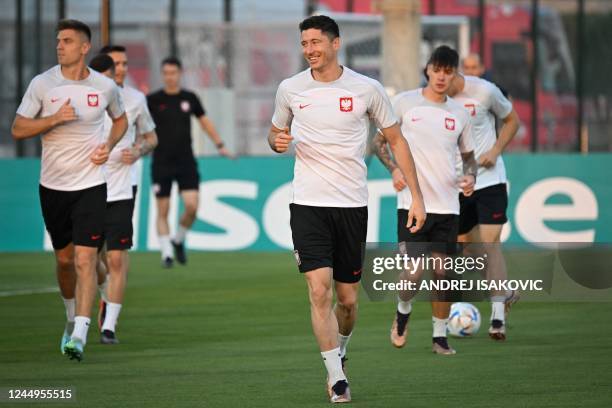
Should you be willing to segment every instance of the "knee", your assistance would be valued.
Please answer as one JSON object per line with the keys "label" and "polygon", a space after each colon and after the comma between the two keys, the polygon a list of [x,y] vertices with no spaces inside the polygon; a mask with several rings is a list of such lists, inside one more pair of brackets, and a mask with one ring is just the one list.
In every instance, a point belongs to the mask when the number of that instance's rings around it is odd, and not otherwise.
{"label": "knee", "polygon": [[198,202],[196,201],[192,202],[185,203],[185,213],[191,216],[195,217],[197,210],[198,206]]}
{"label": "knee", "polygon": [[318,285],[311,285],[309,288],[310,302],[313,307],[318,308],[331,307],[332,293],[331,287],[320,284]]}
{"label": "knee", "polygon": [[58,254],[56,258],[56,260],[57,266],[59,271],[63,272],[72,271],[74,267],[74,259],[73,254]]}
{"label": "knee", "polygon": [[95,268],[97,265],[97,257],[95,251],[78,251],[75,256],[75,263],[78,271],[88,271]]}
{"label": "knee", "polygon": [[109,251],[107,258],[107,262],[109,267],[109,273],[115,273],[119,271],[121,271],[123,264],[121,253],[120,251]]}
{"label": "knee", "polygon": [[337,301],[337,307],[343,311],[344,313],[351,314],[357,309],[357,296],[352,294],[350,295],[339,295]]}

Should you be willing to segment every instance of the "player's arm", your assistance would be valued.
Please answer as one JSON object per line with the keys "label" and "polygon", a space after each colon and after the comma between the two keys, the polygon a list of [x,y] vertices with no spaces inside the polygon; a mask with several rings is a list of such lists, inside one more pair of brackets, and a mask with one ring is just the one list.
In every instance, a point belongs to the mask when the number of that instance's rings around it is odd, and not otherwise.
{"label": "player's arm", "polygon": [[13,137],[17,140],[30,138],[46,132],[55,127],[78,119],[74,109],[70,104],[70,100],[69,97],[55,114],[41,118],[28,118],[18,114],[16,114],[11,130]]}
{"label": "player's arm", "polygon": [[[426,216],[425,208],[422,195],[417,177],[416,169],[409,145],[401,132],[399,124],[394,125],[380,130],[390,147],[396,162],[399,168],[405,177],[407,186],[410,190],[412,198],[412,204],[409,210],[409,214],[407,226],[412,233],[416,232],[423,226]],[[412,226],[413,220],[416,220],[416,225]]]}
{"label": "player's arm", "polygon": [[205,115],[201,115],[198,119],[200,126],[204,132],[208,135],[209,139],[214,143],[220,155],[227,157],[232,157],[232,154],[227,150],[212,121]]}
{"label": "player's arm", "polygon": [[111,117],[112,124],[107,141],[97,147],[90,157],[91,160],[94,164],[99,165],[103,164],[107,161],[111,151],[124,135],[128,127],[128,121],[125,111],[121,115],[115,118]]}
{"label": "player's arm", "polygon": [[478,168],[478,164],[475,158],[474,150],[467,152],[461,152],[463,175],[459,181],[459,185],[462,189],[465,196],[469,196],[473,194],[475,185]]}
{"label": "player's arm", "polygon": [[392,180],[394,188],[398,192],[404,189],[407,185],[404,175],[398,167],[393,158],[389,149],[387,142],[382,133],[378,131],[374,137],[375,153],[383,165],[385,166],[392,176]]}
{"label": "player's arm", "polygon": [[121,159],[122,163],[127,164],[132,164],[142,157],[148,154],[154,150],[158,143],[157,133],[153,130],[138,135],[134,144],[131,148],[127,148],[122,150],[122,155]]}
{"label": "player's arm", "polygon": [[289,128],[280,129],[272,125],[268,135],[268,142],[272,150],[278,153],[283,153],[287,151],[293,139],[293,138],[289,133]]}
{"label": "player's arm", "polygon": [[482,154],[479,160],[479,164],[487,168],[494,166],[496,163],[498,156],[502,154],[506,147],[512,140],[515,136],[519,128],[519,119],[516,111],[513,109],[506,117],[502,119],[502,127],[496,142],[490,150]]}

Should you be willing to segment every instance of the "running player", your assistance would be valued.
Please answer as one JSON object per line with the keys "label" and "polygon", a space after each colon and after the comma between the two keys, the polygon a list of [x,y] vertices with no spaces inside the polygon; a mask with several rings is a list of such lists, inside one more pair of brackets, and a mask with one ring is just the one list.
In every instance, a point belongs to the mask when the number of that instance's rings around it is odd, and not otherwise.
{"label": "running player", "polygon": [[[442,258],[453,253],[457,240],[459,201],[457,196],[456,157],[458,147],[463,161],[463,175],[458,182],[467,197],[472,194],[477,170],[471,133],[469,114],[461,105],[446,95],[456,73],[459,61],[458,54],[446,45],[435,49],[426,65],[425,74],[428,83],[425,88],[400,93],[393,100],[394,113],[400,118],[402,133],[411,147],[427,213],[427,219],[423,228],[417,232],[408,231],[404,226],[410,215],[410,207],[413,201],[412,194],[403,187],[405,183],[402,173],[389,154],[386,143],[379,133],[375,138],[377,156],[393,175],[395,185],[398,190],[398,240],[402,252],[412,253],[417,243],[429,243],[432,257]],[[445,355],[455,354],[455,350],[449,346],[447,339],[447,324],[451,303],[440,301],[441,292],[432,301],[433,327],[432,349],[434,353]],[[393,320],[390,337],[393,345],[399,348],[405,346],[412,305],[412,299],[417,291],[400,291],[396,315]],[[402,279],[419,280],[423,270],[418,270],[412,275],[401,274]],[[441,280],[445,275],[444,268],[434,270],[434,277]]]}
{"label": "running player", "polygon": [[[184,243],[187,232],[195,221],[199,200],[199,176],[192,148],[191,129],[191,115],[196,116],[201,127],[213,142],[221,156],[231,157],[218,134],[212,121],[207,117],[198,97],[193,93],[180,87],[182,67],[180,60],[174,57],[168,57],[162,61],[161,69],[164,85],[163,89],[148,95],[148,105],[156,126],[159,143],[153,154],[152,171],[152,179],[157,205],[157,231],[161,248],[162,266],[168,268],[173,267],[173,246],[177,261],[181,264],[187,263]],[[170,241],[168,219],[171,189],[173,180],[177,180],[184,207],[174,239]]]}
{"label": "running player", "polygon": [[[363,260],[362,245],[366,241],[367,219],[367,171],[364,159],[370,118],[374,120],[389,143],[415,197],[407,225],[415,232],[424,224],[425,214],[414,166],[408,145],[403,137],[385,91],[378,82],[338,64],[337,56],[340,46],[339,28],[334,20],[326,16],[313,16],[304,20],[300,25],[302,52],[310,68],[282,82],[277,91],[274,114],[268,140],[272,149],[279,153],[285,152],[294,139],[296,152],[290,222],[296,261],[307,282],[311,309],[312,326],[328,373],[327,383],[331,403],[351,401],[348,383],[343,367],[347,346],[357,317],[357,300]],[[337,304],[332,308],[333,292],[332,278],[335,282]]]}
{"label": "running player", "polygon": [[[460,202],[459,241],[466,242],[486,243],[483,247],[486,251],[488,259],[487,278],[491,280],[508,279],[504,258],[499,244],[502,227],[507,221],[506,211],[508,202],[505,167],[501,154],[519,130],[519,119],[511,103],[493,83],[481,78],[459,74],[454,77],[448,94],[467,109],[471,116],[476,158],[479,164],[477,181],[474,194],[468,197],[460,193]],[[518,300],[518,292],[491,291],[492,310],[489,334],[492,339],[504,341],[506,337],[505,316],[511,305]],[[502,124],[498,139],[496,137],[496,120]]]}
{"label": "running player", "polygon": [[[62,352],[78,360],[82,359],[96,288],[95,279],[97,251],[103,242],[106,199],[106,186],[102,166],[107,161],[110,153],[126,131],[127,121],[118,88],[113,81],[86,67],[85,58],[91,47],[91,32],[87,24],[74,20],[61,20],[56,27],[58,64],[32,80],[17,111],[12,130],[15,139],[23,139],[42,134],[42,153],[40,187],[40,198],[43,217],[55,251],[57,277],[66,308],[67,322],[61,344]],[[109,137],[104,141],[104,117],[107,111],[113,122]]]}
{"label": "running player", "polygon": [[125,84],[128,67],[128,61],[125,47],[117,45],[103,47],[99,52],[109,58],[114,66],[114,80],[118,86],[125,106],[128,123],[128,129],[124,137],[110,156],[105,168],[108,189],[105,233],[106,237],[106,256],[102,256],[110,277],[105,295],[100,300],[98,322],[101,333],[100,341],[104,344],[117,344],[116,325],[123,303],[129,265],[128,250],[132,245],[133,228],[132,223],[138,180],[138,170],[136,162],[155,148],[157,141],[154,124],[148,109],[145,94]]}

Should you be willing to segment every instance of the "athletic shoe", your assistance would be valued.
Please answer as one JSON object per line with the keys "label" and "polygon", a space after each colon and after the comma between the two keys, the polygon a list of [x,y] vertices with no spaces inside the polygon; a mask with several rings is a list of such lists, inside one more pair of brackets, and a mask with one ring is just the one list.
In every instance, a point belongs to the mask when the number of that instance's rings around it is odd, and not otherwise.
{"label": "athletic shoe", "polygon": [[449,345],[446,337],[433,337],[432,352],[440,355],[453,355],[457,352],[451,347]]}
{"label": "athletic shoe", "polygon": [[401,348],[405,345],[408,332],[408,325],[410,314],[403,314],[396,310],[396,315],[393,321],[390,334],[390,339],[393,346],[397,348]]}
{"label": "athletic shoe", "polygon": [[68,330],[64,330],[61,340],[60,346],[60,350],[62,354],[65,354],[65,350],[64,349],[67,343],[71,340],[71,335],[66,331]]}
{"label": "athletic shoe", "polygon": [[161,263],[162,268],[167,269],[169,269],[173,267],[173,260],[171,257],[167,257],[163,259]]}
{"label": "athletic shoe", "polygon": [[489,335],[490,338],[497,341],[505,341],[506,339],[506,334],[504,322],[500,320],[496,319],[491,321],[491,324],[488,331]]}
{"label": "athletic shoe", "polygon": [[119,341],[116,336],[114,332],[110,330],[103,330],[100,337],[100,342],[103,344],[110,345],[119,344]]}
{"label": "athletic shoe", "polygon": [[507,296],[504,302],[504,306],[505,318],[507,321],[509,313],[513,305],[518,302],[520,298],[520,294],[517,290],[513,290],[511,294]]}
{"label": "athletic shoe", "polygon": [[63,351],[71,360],[75,359],[80,362],[83,358],[84,351],[84,347],[81,341],[76,339],[71,339],[64,347]]}
{"label": "athletic shoe", "polygon": [[184,265],[188,262],[187,261],[184,242],[178,243],[174,241],[171,241],[172,245],[173,246],[176,259],[179,264]]}
{"label": "athletic shoe", "polygon": [[346,380],[340,380],[331,388],[330,403],[347,403],[351,401],[350,389]]}
{"label": "athletic shoe", "polygon": [[102,297],[99,302],[98,319],[97,318],[99,331],[102,331],[102,329],[104,322],[106,314],[106,309],[107,303]]}

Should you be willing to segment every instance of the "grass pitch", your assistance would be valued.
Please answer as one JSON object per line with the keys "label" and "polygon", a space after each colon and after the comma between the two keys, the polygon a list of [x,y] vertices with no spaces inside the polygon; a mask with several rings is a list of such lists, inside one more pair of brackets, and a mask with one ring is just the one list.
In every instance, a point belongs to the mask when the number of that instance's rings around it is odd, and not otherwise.
{"label": "grass pitch", "polygon": [[[7,295],[7,292],[56,287],[52,253],[0,254],[0,388],[43,388],[68,386],[76,388],[77,402],[65,405],[73,407],[328,407],[324,385],[325,371],[311,330],[305,283],[297,271],[290,253],[190,253],[189,266],[162,271],[157,254],[133,253],[127,293],[117,332],[121,345],[106,346],[99,344],[96,324],[92,323],[83,362],[70,361],[58,351],[65,317],[59,293]],[[450,340],[459,353],[454,356],[436,356],[431,353],[430,305],[420,302],[415,305],[407,347],[396,351],[387,338],[395,306],[389,303],[372,303],[362,296],[359,320],[349,347],[348,373],[355,407],[612,407],[612,303],[518,303],[512,311],[507,343],[495,343],[486,336],[486,324],[475,338]],[[478,304],[485,320],[489,318],[489,304]]]}

